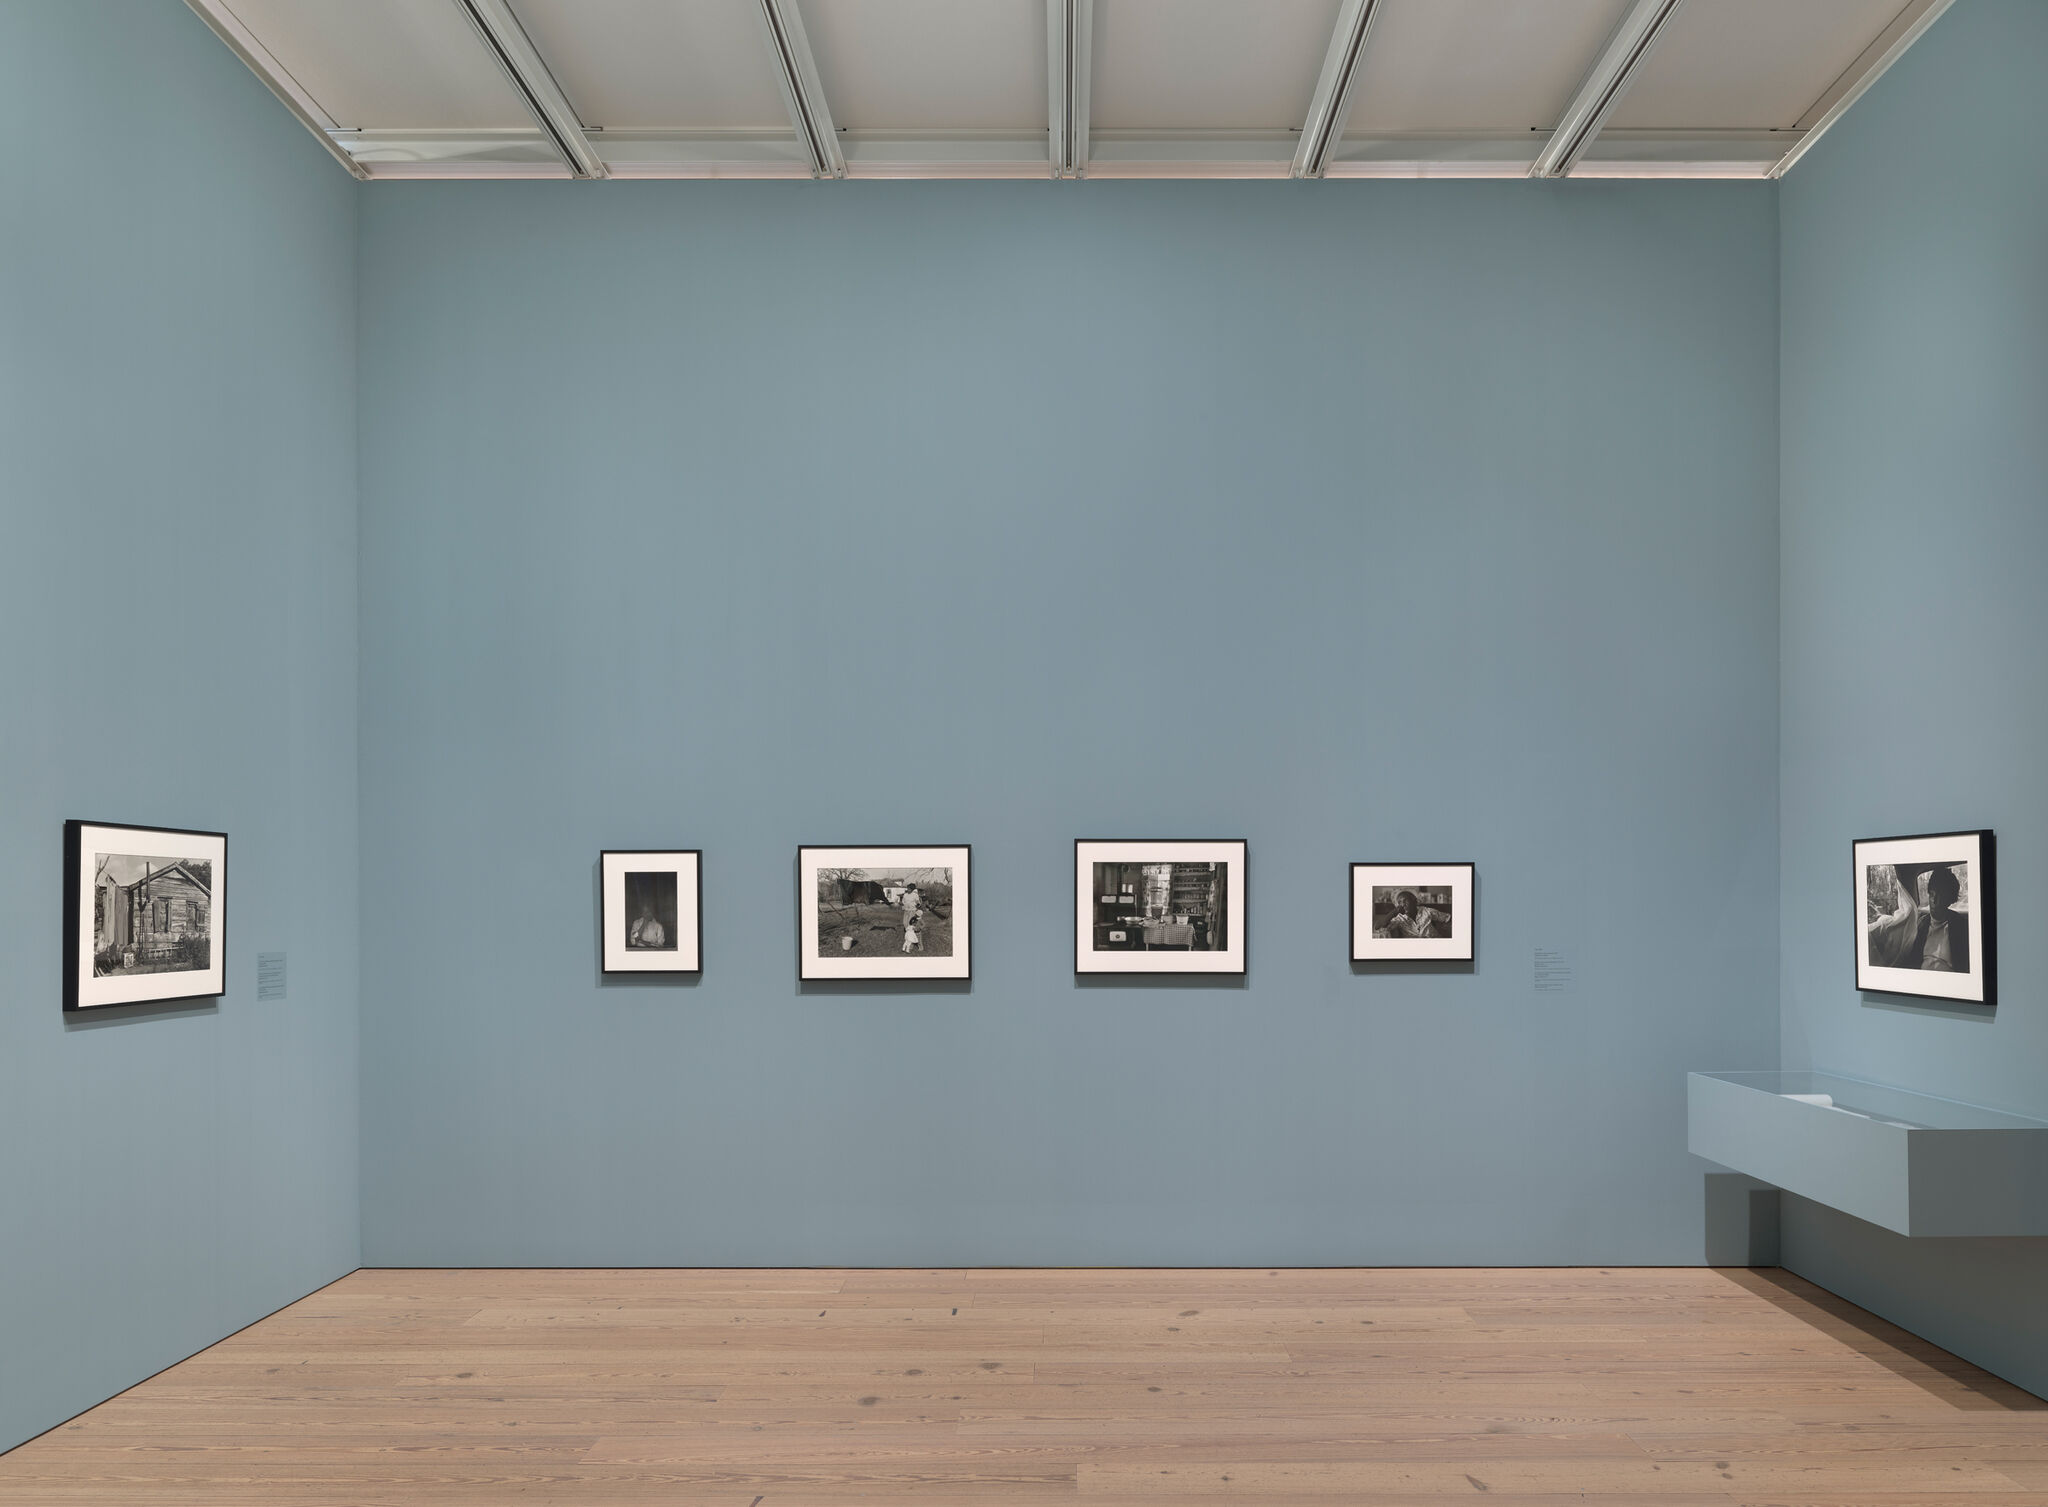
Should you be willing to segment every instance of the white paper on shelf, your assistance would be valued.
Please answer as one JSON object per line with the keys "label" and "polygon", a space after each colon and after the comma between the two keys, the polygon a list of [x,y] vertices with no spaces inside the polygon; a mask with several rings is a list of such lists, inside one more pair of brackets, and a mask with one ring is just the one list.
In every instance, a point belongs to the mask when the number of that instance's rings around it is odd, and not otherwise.
{"label": "white paper on shelf", "polygon": [[1831,1094],[1785,1094],[1781,1096],[1799,1102],[1808,1103],[1830,1108],[1835,1107]]}

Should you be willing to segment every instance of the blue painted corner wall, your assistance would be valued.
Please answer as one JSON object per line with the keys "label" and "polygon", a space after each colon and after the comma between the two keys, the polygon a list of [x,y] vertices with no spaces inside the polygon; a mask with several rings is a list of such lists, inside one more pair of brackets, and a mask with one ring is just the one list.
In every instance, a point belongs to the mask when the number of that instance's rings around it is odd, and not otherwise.
{"label": "blue painted corner wall", "polygon": [[[0,874],[0,1449],[39,1432],[358,1265],[357,862],[355,187],[182,4],[25,0],[0,6],[0,131],[12,145],[0,195]],[[229,831],[227,997],[210,1006],[67,1023],[60,1011],[61,830],[67,817]],[[255,953],[288,951],[289,999],[253,1007]]]}
{"label": "blue painted corner wall", "polygon": [[[1768,184],[1318,183],[380,185],[363,200],[364,1245],[372,1264],[1687,1263],[1703,1255],[1702,1176],[1685,1152],[1683,1073],[1776,1055],[1777,224]],[[971,993],[803,992],[795,981],[792,859],[800,842],[973,842],[977,965]],[[1242,988],[1076,984],[1070,951],[1075,837],[1242,836],[1250,842],[1250,977]],[[706,971],[695,987],[606,986],[598,980],[592,870],[604,846],[704,848]],[[1346,960],[1346,864],[1364,858],[1476,860],[1479,958],[1472,973],[1354,973]],[[1569,953],[1572,993],[1533,992],[1535,948]]]}
{"label": "blue painted corner wall", "polygon": [[[2032,0],[1960,0],[1782,184],[1782,1053],[1786,1068],[1817,1067],[2048,1119],[2048,975],[2037,918],[2048,908],[2048,785],[2041,769],[2048,729],[2042,650],[2048,643],[2048,189],[2047,7]],[[2048,1241],[1907,1240],[1788,1196],[1782,1232],[1786,1265],[2034,1391],[2048,1396]],[[1857,994],[1849,967],[1849,846],[1854,837],[1983,826],[1999,833],[2000,1003],[1996,1011]]]}

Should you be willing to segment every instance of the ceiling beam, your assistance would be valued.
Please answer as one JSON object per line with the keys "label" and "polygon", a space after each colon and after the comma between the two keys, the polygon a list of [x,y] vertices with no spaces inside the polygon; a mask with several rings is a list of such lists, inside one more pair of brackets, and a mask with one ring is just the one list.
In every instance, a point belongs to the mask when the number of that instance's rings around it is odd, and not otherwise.
{"label": "ceiling beam", "polygon": [[1370,28],[1382,7],[1382,0],[1343,0],[1328,51],[1305,120],[1290,174],[1297,178],[1323,178],[1332,151],[1342,139]]}
{"label": "ceiling beam", "polygon": [[371,174],[336,140],[337,122],[317,103],[221,0],[186,0],[189,6],[321,143],[352,176],[366,180]]}
{"label": "ceiling beam", "polygon": [[1566,177],[1595,139],[1680,4],[1682,0],[1635,0],[1588,72],[1548,142],[1530,170],[1530,176],[1548,178]]}
{"label": "ceiling beam", "polygon": [[796,0],[759,0],[765,31],[788,112],[813,178],[844,178],[847,169]]}
{"label": "ceiling beam", "polygon": [[578,178],[598,179],[608,176],[605,164],[588,139],[580,119],[505,0],[455,0],[489,48],[543,130]]}
{"label": "ceiling beam", "polygon": [[[837,132],[848,178],[1043,178],[1047,171],[1045,128],[1018,127],[988,129],[848,129]],[[355,161],[372,178],[542,178],[569,173],[548,137],[530,125],[512,129],[366,129],[337,133]],[[1087,171],[1089,178],[1286,178],[1300,139],[1293,127],[1244,131],[1092,129]],[[787,127],[680,130],[626,129],[590,132],[613,178],[804,178],[812,163]],[[1604,130],[1573,171],[1576,178],[1766,178],[1797,133],[1790,131],[1608,129]],[[1526,178],[1540,139],[1529,132],[1362,133],[1353,129],[1333,146],[1325,171],[1329,178]]]}
{"label": "ceiling beam", "polygon": [[1049,119],[1048,153],[1054,178],[1078,178],[1086,175],[1090,145],[1090,107],[1092,91],[1092,47],[1094,0],[1047,0]]}
{"label": "ceiling beam", "polygon": [[1912,0],[1806,113],[1796,125],[1803,135],[1772,168],[1769,177],[1781,178],[1842,115],[1922,36],[1951,5],[1952,0]]}

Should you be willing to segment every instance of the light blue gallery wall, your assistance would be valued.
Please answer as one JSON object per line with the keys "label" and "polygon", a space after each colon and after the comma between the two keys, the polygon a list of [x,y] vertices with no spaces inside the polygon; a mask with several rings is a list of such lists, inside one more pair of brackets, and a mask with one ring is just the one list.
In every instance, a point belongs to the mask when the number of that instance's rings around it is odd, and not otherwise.
{"label": "light blue gallery wall", "polygon": [[[380,1263],[1694,1262],[1702,1257],[1702,1171],[1684,1152],[1683,1072],[1776,1058],[1777,236],[1774,190],[1759,184],[543,184],[379,186],[362,201],[364,1259]],[[971,992],[803,992],[794,981],[793,855],[799,842],[973,842],[977,957]],[[1251,842],[1251,976],[1246,987],[1077,985],[1070,960],[1074,837],[1243,836]],[[1346,960],[1345,864],[1365,858],[1477,860],[1479,960],[1472,973],[1354,974]],[[699,986],[599,985],[593,866],[606,845],[705,849],[705,973]],[[1533,992],[1536,947],[1570,955],[1570,992]]]}
{"label": "light blue gallery wall", "polygon": [[[2048,635],[2048,162],[2040,147],[2048,135],[2048,9],[2034,0],[1968,0],[1952,9],[1783,185],[1783,310],[1783,1063],[1823,1068],[2048,1117],[2048,965],[2037,918],[2048,908],[2045,651]],[[1788,1197],[1783,1258],[1802,1273],[2033,1389],[2048,1395],[2048,1241],[1909,1241]],[[1996,1010],[1929,1008],[1853,988],[1848,848],[1856,836],[1993,827],[1999,836],[2000,1004]]]}
{"label": "light blue gallery wall", "polygon": [[[0,131],[11,145],[0,195],[0,808],[0,1449],[18,1442],[343,1272],[358,1261],[355,416],[355,187],[185,7],[165,0],[11,0],[0,8]],[[219,829],[230,832],[226,997],[214,1006],[68,1026],[60,1014],[61,823],[68,817]],[[288,951],[289,997],[259,1005],[253,999],[256,951]]]}

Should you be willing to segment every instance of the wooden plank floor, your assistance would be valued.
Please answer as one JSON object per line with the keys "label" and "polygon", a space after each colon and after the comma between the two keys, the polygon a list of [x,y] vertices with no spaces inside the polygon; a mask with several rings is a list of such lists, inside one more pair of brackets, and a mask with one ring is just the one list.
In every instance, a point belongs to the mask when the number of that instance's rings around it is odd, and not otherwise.
{"label": "wooden plank floor", "polygon": [[360,1271],[0,1459],[0,1503],[35,1504],[634,1504],[805,1507],[858,1503],[964,1504],[1427,1503],[1484,1496],[1490,1504],[1636,1503],[1799,1507],[2048,1506],[2048,1405],[1782,1272],[1696,1269],[1436,1270]]}

